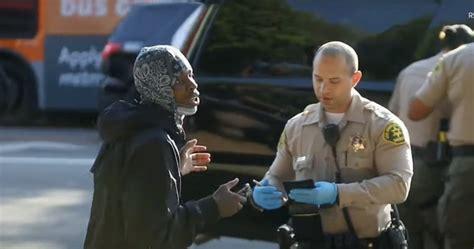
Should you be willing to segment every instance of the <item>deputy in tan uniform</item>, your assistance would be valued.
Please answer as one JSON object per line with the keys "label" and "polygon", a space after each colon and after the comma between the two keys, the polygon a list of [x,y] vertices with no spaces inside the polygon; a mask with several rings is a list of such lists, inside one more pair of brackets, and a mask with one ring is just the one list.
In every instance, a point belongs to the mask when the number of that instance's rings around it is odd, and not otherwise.
{"label": "deputy in tan uniform", "polygon": [[449,142],[452,147],[453,158],[448,170],[448,175],[444,192],[439,202],[438,207],[440,227],[445,237],[445,249],[473,248],[474,244],[473,228],[474,224],[474,133],[474,116],[473,112],[474,102],[474,43],[470,43],[445,54],[437,65],[432,74],[417,93],[410,105],[409,117],[414,120],[421,120],[432,112],[442,100],[447,99],[451,105],[450,124],[448,135]]}
{"label": "deputy in tan uniform", "polygon": [[[261,186],[255,188],[253,195],[254,203],[265,209],[273,209],[282,206],[285,194],[281,182],[294,180],[313,179],[316,183],[314,189],[299,189],[291,191],[289,197],[296,201],[316,205],[333,205],[321,210],[323,232],[329,236],[349,233],[348,225],[341,209],[347,206],[357,237],[361,239],[374,239],[388,226],[390,219],[390,203],[401,203],[407,198],[412,174],[412,160],[408,132],[401,120],[383,107],[362,97],[354,88],[360,81],[362,74],[358,69],[358,58],[354,50],[343,42],[330,42],[321,46],[316,53],[313,63],[313,87],[319,103],[307,106],[303,112],[295,116],[288,121],[281,136],[275,160],[261,182]],[[337,124],[340,131],[340,139],[337,145],[336,152],[343,183],[335,183],[336,165],[331,148],[325,141],[322,130],[328,124]]]}
{"label": "deputy in tan uniform", "polygon": [[420,89],[426,79],[428,74],[432,71],[443,54],[462,45],[471,41],[472,30],[466,25],[455,24],[442,27],[438,36],[442,50],[434,56],[413,63],[401,71],[398,77],[395,89],[389,103],[389,109],[397,115],[405,124],[409,132],[414,160],[414,173],[408,198],[406,202],[400,206],[400,213],[410,233],[410,249],[434,249],[442,247],[441,238],[436,220],[436,204],[443,191],[444,181],[444,175],[447,163],[436,161],[436,143],[440,127],[440,120],[447,117],[448,106],[445,102],[424,119],[419,121],[413,121],[408,118],[409,105],[416,92]]}

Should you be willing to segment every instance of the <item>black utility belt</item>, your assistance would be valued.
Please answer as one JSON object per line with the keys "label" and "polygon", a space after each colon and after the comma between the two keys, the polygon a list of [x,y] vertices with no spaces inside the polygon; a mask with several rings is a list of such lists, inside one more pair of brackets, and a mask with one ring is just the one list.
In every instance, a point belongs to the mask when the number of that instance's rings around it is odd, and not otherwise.
{"label": "black utility belt", "polygon": [[460,146],[453,146],[452,149],[452,156],[455,157],[463,157],[474,156],[474,145],[464,145]]}
{"label": "black utility belt", "polygon": [[426,144],[426,147],[412,146],[411,147],[413,157],[423,160],[427,166],[434,167],[444,167],[449,165],[452,156],[451,154],[450,147],[446,144],[441,144],[431,141]]}
{"label": "black utility belt", "polygon": [[316,206],[315,205],[299,203],[291,201],[291,204],[289,205],[288,212],[290,216],[296,216],[300,217],[305,216],[313,216],[321,214],[319,213],[320,209]]}
{"label": "black utility belt", "polygon": [[332,249],[332,248],[336,249],[341,248],[369,248],[367,249],[375,248],[378,243],[378,237],[376,238],[358,238],[353,235],[354,234],[348,233],[342,233],[344,234],[330,235],[325,235],[326,247]]}

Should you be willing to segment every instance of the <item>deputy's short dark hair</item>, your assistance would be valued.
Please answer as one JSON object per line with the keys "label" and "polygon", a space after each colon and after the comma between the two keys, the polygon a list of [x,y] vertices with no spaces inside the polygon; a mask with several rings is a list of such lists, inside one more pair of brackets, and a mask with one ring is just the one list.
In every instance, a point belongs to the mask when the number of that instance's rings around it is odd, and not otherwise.
{"label": "deputy's short dark hair", "polygon": [[468,26],[463,24],[455,24],[453,25],[447,25],[442,28],[439,34],[439,38],[442,48],[450,50],[454,49],[464,44],[469,43],[474,41],[474,33],[472,29]]}
{"label": "deputy's short dark hair", "polygon": [[332,41],[324,44],[320,47],[318,49],[315,53],[313,60],[313,64],[318,56],[342,56],[345,60],[348,67],[349,72],[352,73],[356,72],[358,69],[359,62],[357,54],[353,48],[347,44],[339,41]]}

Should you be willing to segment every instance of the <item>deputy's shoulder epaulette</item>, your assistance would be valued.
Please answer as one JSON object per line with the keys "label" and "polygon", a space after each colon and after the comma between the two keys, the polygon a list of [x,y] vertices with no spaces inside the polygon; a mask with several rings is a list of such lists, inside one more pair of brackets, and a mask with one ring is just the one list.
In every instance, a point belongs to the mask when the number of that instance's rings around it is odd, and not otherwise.
{"label": "deputy's shoulder epaulette", "polygon": [[389,111],[385,108],[374,102],[369,102],[371,103],[367,103],[364,107],[367,111],[368,110],[373,113],[378,117],[388,121],[392,120],[395,118],[394,114]]}
{"label": "deputy's shoulder epaulette", "polygon": [[319,109],[318,104],[311,104],[307,106],[306,106],[303,111],[297,114],[288,120],[288,124],[295,124],[306,119],[307,118],[312,114],[313,114]]}
{"label": "deputy's shoulder epaulette", "polygon": [[297,114],[288,120],[298,119],[296,118],[304,117],[310,114],[315,112],[317,109],[317,104],[309,104],[311,105],[306,106],[303,111]]}
{"label": "deputy's shoulder epaulette", "polygon": [[303,112],[302,111],[302,115],[307,115],[314,112],[319,109],[318,104],[311,104],[307,106],[306,106]]}

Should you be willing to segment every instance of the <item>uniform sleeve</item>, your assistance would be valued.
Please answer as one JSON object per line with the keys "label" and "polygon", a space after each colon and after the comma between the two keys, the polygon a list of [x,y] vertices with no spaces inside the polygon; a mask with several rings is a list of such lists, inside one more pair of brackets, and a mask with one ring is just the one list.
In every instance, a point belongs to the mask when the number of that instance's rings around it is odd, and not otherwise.
{"label": "uniform sleeve", "polygon": [[389,110],[398,115],[398,114],[400,111],[400,90],[402,82],[403,72],[403,70],[398,77],[396,83],[394,90],[390,99],[388,105]]}
{"label": "uniform sleeve", "polygon": [[426,106],[433,107],[438,103],[440,103],[443,98],[447,93],[448,83],[447,73],[446,72],[445,62],[442,58],[438,63],[433,71],[428,75],[427,79],[422,86],[416,93],[416,97],[423,102]]}
{"label": "uniform sleeve", "polygon": [[281,135],[278,143],[276,156],[271,166],[264,177],[269,180],[270,184],[275,186],[282,190],[283,190],[282,182],[292,180],[294,179],[294,172],[292,166],[292,156],[290,152],[288,144],[288,138],[287,131],[288,124],[283,131]]}
{"label": "uniform sleeve", "polygon": [[211,196],[195,202],[188,202],[176,208],[166,202],[170,195],[178,195],[177,190],[170,187],[172,179],[168,170],[176,166],[173,152],[171,146],[165,141],[159,141],[140,146],[133,154],[129,162],[131,169],[126,177],[123,196],[124,234],[128,243],[126,248],[184,248],[192,244],[197,231],[207,224],[218,220],[218,208]]}
{"label": "uniform sleeve", "polygon": [[341,207],[352,206],[364,206],[376,204],[380,205],[401,203],[406,200],[409,190],[411,178],[413,174],[413,165],[409,139],[407,130],[401,121],[388,123],[383,131],[376,138],[376,147],[374,153],[374,164],[379,176],[373,178],[354,183],[342,184],[338,184],[339,196],[339,204]]}

